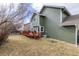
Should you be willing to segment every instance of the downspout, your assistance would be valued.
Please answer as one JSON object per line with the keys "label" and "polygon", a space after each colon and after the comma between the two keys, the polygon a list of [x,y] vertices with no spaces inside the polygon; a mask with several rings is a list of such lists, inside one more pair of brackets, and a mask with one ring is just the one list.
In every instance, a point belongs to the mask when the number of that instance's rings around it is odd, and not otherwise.
{"label": "downspout", "polygon": [[62,25],[62,9],[60,9],[60,20],[59,25],[62,26],[61,23]]}
{"label": "downspout", "polygon": [[79,25],[75,24],[75,44],[77,48],[77,40],[78,28],[77,26]]}

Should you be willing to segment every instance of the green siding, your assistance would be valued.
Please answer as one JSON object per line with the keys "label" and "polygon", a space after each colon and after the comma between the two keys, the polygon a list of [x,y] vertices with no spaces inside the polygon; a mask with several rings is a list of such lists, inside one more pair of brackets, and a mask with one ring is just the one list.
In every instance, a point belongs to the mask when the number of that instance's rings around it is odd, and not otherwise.
{"label": "green siding", "polygon": [[43,12],[41,13],[44,14],[46,17],[43,22],[44,24],[45,30],[45,34],[49,37],[61,40],[66,41],[71,43],[75,43],[75,27],[63,27],[59,26],[60,22],[60,9],[50,8],[44,8]]}
{"label": "green siding", "polygon": [[[44,16],[40,16],[40,20],[41,18],[40,22],[40,26],[44,26],[44,22],[45,18]],[[44,32],[41,33],[44,35]]]}
{"label": "green siding", "polygon": [[32,26],[39,26],[39,22],[38,15],[37,16],[36,14],[32,20]]}
{"label": "green siding", "polygon": [[68,17],[67,16],[67,14],[63,13],[62,14],[62,18]]}
{"label": "green siding", "polygon": [[67,14],[63,13],[62,14],[62,23],[64,20],[64,18],[68,16]]}
{"label": "green siding", "polygon": [[41,21],[40,19],[40,25],[43,26],[44,26],[44,20],[45,20],[43,16],[40,16]]}

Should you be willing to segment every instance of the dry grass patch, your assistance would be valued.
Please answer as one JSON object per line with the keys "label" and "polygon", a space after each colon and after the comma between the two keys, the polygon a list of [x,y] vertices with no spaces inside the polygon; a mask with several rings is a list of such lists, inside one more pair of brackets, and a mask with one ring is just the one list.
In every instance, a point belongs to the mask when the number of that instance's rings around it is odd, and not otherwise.
{"label": "dry grass patch", "polygon": [[21,35],[10,35],[8,38],[8,42],[1,46],[0,51],[0,55],[29,55],[33,56],[36,55],[34,56],[39,55],[37,56],[44,55],[79,55],[79,48],[74,46],[75,45],[71,44],[65,42],[59,41],[55,39],[47,38],[42,38],[39,40],[37,40],[31,39]]}

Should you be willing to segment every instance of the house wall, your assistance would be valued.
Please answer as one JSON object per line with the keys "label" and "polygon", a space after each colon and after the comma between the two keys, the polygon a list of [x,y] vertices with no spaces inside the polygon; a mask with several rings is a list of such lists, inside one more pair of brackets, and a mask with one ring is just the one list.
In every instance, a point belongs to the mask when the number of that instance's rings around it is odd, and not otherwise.
{"label": "house wall", "polygon": [[[44,16],[40,16],[40,26],[43,26],[44,28],[44,23],[45,17]],[[44,35],[44,32],[41,33]],[[44,30],[45,32],[45,29]]]}
{"label": "house wall", "polygon": [[37,15],[36,14],[33,18],[31,24],[32,22],[32,26],[39,26],[39,18],[38,20],[39,16]]}
{"label": "house wall", "polygon": [[40,26],[39,19],[39,15],[35,14],[32,19],[31,23],[30,24],[30,31],[34,31],[34,26]]}
{"label": "house wall", "polygon": [[46,16],[43,22],[44,23],[45,33],[47,36],[55,39],[66,41],[71,43],[75,43],[75,27],[63,27],[59,26],[60,22],[60,18],[61,20],[60,15],[60,9],[52,8],[44,8],[42,12],[40,12]]}
{"label": "house wall", "polygon": [[62,22],[66,20],[63,19],[66,18],[68,15],[66,13],[62,12]]}
{"label": "house wall", "polygon": [[44,24],[45,17],[41,16],[40,17],[41,21],[40,19],[40,25],[43,26]]}
{"label": "house wall", "polygon": [[68,16],[68,15],[63,12],[62,13],[62,19]]}

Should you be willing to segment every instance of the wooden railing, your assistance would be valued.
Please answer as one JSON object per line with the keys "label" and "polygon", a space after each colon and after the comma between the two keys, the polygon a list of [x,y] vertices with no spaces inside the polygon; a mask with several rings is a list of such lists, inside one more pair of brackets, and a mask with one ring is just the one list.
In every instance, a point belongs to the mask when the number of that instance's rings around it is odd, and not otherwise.
{"label": "wooden railing", "polygon": [[22,35],[26,36],[30,38],[38,39],[42,37],[42,36],[41,32],[31,31],[23,31]]}

